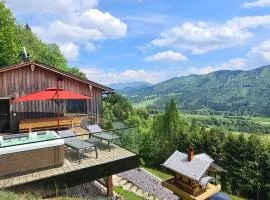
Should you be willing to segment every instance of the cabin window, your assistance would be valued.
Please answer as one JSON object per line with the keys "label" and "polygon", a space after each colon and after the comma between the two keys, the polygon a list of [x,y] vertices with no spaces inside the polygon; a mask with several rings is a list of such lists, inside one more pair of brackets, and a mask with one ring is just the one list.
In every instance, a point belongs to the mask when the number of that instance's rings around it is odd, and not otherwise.
{"label": "cabin window", "polygon": [[67,100],[66,111],[68,113],[86,113],[87,111],[87,102],[84,100]]}

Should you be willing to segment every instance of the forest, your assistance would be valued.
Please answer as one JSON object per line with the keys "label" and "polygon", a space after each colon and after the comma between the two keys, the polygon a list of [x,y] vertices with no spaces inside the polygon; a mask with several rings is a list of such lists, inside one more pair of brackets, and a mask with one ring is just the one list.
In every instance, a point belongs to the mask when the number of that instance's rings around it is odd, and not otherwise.
{"label": "forest", "polygon": [[29,56],[31,60],[34,60],[55,68],[68,72],[83,78],[86,78],[85,74],[81,72],[78,68],[68,66],[68,63],[66,59],[61,53],[58,45],[54,43],[49,44],[45,43],[39,39],[39,37],[32,32],[31,28],[28,24],[22,25],[17,23],[13,13],[6,7],[2,1],[0,1],[0,67],[3,67],[14,64],[17,64],[21,62],[20,55],[25,47]]}
{"label": "forest", "polygon": [[107,129],[112,128],[113,121],[120,121],[132,125],[136,125],[139,127],[140,141],[140,149],[139,153],[141,164],[142,165],[158,168],[176,149],[183,152],[190,146],[194,147],[196,153],[206,153],[212,157],[218,165],[222,166],[228,172],[219,174],[218,180],[222,185],[222,190],[225,192],[250,199],[257,199],[258,195],[262,199],[270,199],[270,144],[269,140],[264,140],[261,136],[260,130],[254,129],[254,132],[247,135],[241,134],[236,135],[217,127],[207,128],[200,121],[194,120],[187,120],[178,109],[174,98],[170,99],[166,104],[165,110],[151,115],[148,110],[140,108],[138,109],[133,108],[130,102],[125,98],[120,95],[116,94],[106,98],[104,104],[104,123]]}

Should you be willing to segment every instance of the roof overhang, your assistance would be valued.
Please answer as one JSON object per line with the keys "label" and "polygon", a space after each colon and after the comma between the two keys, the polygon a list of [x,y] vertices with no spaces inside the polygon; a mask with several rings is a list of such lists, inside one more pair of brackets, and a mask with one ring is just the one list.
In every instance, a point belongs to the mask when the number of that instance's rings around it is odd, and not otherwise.
{"label": "roof overhang", "polygon": [[103,91],[107,92],[108,93],[113,93],[114,91],[112,88],[105,86],[89,80],[81,78],[70,73],[59,69],[53,68],[55,67],[48,66],[42,63],[35,61],[28,61],[30,62],[19,63],[21,64],[16,64],[5,67],[0,68],[0,73],[8,71],[15,69],[21,68],[26,66],[33,65],[40,67],[46,70],[52,71],[58,74],[84,83],[99,88]]}
{"label": "roof overhang", "polygon": [[211,168],[217,171],[222,172],[228,172],[226,170],[219,166],[214,163],[211,163],[210,168]]}

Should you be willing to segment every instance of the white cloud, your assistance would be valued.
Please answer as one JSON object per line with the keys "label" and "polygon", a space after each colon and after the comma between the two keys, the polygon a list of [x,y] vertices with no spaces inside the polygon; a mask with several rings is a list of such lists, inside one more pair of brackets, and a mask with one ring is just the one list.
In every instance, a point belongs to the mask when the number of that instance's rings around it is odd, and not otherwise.
{"label": "white cloud", "polygon": [[78,43],[83,43],[91,39],[92,40],[99,40],[103,38],[102,34],[99,30],[95,29],[85,29],[75,24],[68,24],[58,20],[53,22],[46,28],[36,27],[34,27],[31,29],[46,41],[49,42],[70,42],[70,41]]}
{"label": "white cloud", "polygon": [[[94,46],[93,42],[97,42],[101,40],[110,39],[116,39],[125,37],[127,33],[127,26],[123,21],[107,12],[103,12],[95,8],[98,2],[97,0],[52,0],[44,1],[22,0],[19,1],[15,0],[8,0],[7,5],[14,10],[16,15],[28,15],[42,18],[45,23],[31,26],[32,30],[46,42],[53,42],[59,45],[68,44],[73,44],[77,46],[83,45],[89,51],[94,51]],[[62,51],[64,48],[60,48],[63,55],[68,55],[66,51]]]}
{"label": "white cloud", "polygon": [[265,41],[264,41],[260,44],[258,46],[254,46],[247,54],[248,57],[253,60],[259,62],[265,61],[266,63],[268,62],[269,64],[270,60],[270,39],[269,39]]}
{"label": "white cloud", "polygon": [[104,39],[112,38],[112,39],[116,38],[120,38],[125,36],[127,32],[127,25],[119,19],[113,16],[108,13],[104,13],[96,9],[91,9],[86,12],[81,14],[76,17],[74,17],[72,21],[65,22],[58,20],[52,22],[46,27],[33,27],[33,31],[36,31],[36,33],[48,41],[58,41],[65,42],[70,41],[79,42],[94,41]]}
{"label": "white cloud", "polygon": [[64,56],[69,60],[76,60],[78,58],[79,54],[79,46],[72,43],[68,43],[64,44],[59,44],[60,49]]}
{"label": "white cloud", "polygon": [[246,8],[259,7],[270,7],[270,0],[255,0],[257,1],[245,2],[242,4],[242,7]]}
{"label": "white cloud", "polygon": [[167,47],[176,48],[182,50],[188,50],[195,54],[203,54],[207,52],[230,47],[243,44],[249,38],[253,37],[251,30],[260,27],[265,27],[270,25],[270,15],[266,15],[264,16],[256,16],[236,17],[230,20],[223,24],[217,24],[209,22],[200,21],[196,23],[187,22],[179,26],[175,26],[168,31],[161,34],[159,38],[152,40],[150,44],[151,46],[162,47]]}
{"label": "white cloud", "polygon": [[86,42],[85,49],[90,52],[91,52],[95,50],[96,49],[94,45],[93,44],[88,42],[87,44]]}
{"label": "white cloud", "polygon": [[172,21],[173,20],[177,20],[177,18],[175,16],[163,14],[153,13],[146,12],[148,13],[142,13],[139,15],[128,16],[124,17],[124,19],[132,22],[139,22],[147,24],[147,25],[152,24],[162,25],[166,25]]}
{"label": "white cloud", "polygon": [[210,65],[199,68],[197,67],[183,67],[183,66],[164,68],[155,71],[151,70],[139,69],[140,70],[129,69],[122,71],[111,71],[103,70],[100,68],[92,67],[88,67],[80,68],[80,70],[86,74],[89,80],[95,81],[103,84],[108,85],[114,83],[118,83],[138,81],[145,81],[156,84],[157,83],[175,77],[180,76],[184,76],[192,74],[206,74],[214,71],[221,70],[228,70],[243,69],[247,66],[243,58],[235,58],[223,63],[215,65]]}
{"label": "white cloud", "polygon": [[216,70],[214,70],[214,67],[213,67],[209,65],[210,66],[205,66],[200,68],[194,67],[190,67],[186,69],[183,73],[183,74],[179,74],[179,76],[183,76],[184,75],[184,76],[192,74],[207,74],[212,72]]}
{"label": "white cloud", "polygon": [[233,59],[232,59],[226,62],[221,64],[216,67],[216,70],[238,70],[243,69],[247,66],[246,62],[244,58],[235,58]]}
{"label": "white cloud", "polygon": [[183,66],[171,67],[155,71],[140,69],[142,70],[136,70],[130,69],[123,71],[118,72],[112,71],[108,73],[105,71],[95,68],[86,68],[80,69],[86,73],[89,79],[105,84],[117,83],[121,82],[140,81],[146,81],[152,83],[156,83],[178,76],[186,76],[192,74],[207,74],[215,71],[222,70],[248,70],[253,68],[257,66],[261,66],[265,64],[269,64],[270,60],[270,39],[262,42],[258,45],[253,47],[245,56],[241,57],[234,58],[222,63],[203,66],[204,67],[187,66]]}
{"label": "white cloud", "polygon": [[20,15],[24,15],[33,14],[36,16],[46,15],[50,15],[51,17],[64,18],[69,18],[73,16],[74,14],[83,12],[89,9],[96,7],[98,3],[98,0],[48,0],[44,1],[32,0],[6,0],[6,2],[7,6],[13,10],[16,14]]}
{"label": "white cloud", "polygon": [[83,28],[90,29],[94,29],[98,30],[102,33],[105,38],[120,38],[126,36],[127,30],[127,25],[118,18],[111,15],[110,13],[106,12],[101,12],[100,10],[96,9],[91,9],[87,11],[78,16],[76,20],[79,25]]}
{"label": "white cloud", "polygon": [[199,68],[191,67],[186,69],[184,73],[185,75],[194,74],[207,74],[215,71],[224,70],[244,70],[247,66],[246,60],[243,58],[233,58],[235,59],[231,59],[226,62],[215,65],[209,65]]}
{"label": "white cloud", "polygon": [[111,71],[109,72],[98,68],[92,67],[86,67],[84,68],[80,68],[80,70],[86,74],[88,79],[94,81],[107,85],[111,84],[112,83],[129,82],[136,81],[146,81],[152,83],[156,83],[162,80],[168,79],[167,74],[158,71],[144,70],[145,69],[137,70],[129,69],[122,71],[116,72],[118,71]]}
{"label": "white cloud", "polygon": [[48,27],[32,27],[33,31],[49,42],[57,41],[58,42],[70,42],[70,41],[79,43],[83,43],[89,41],[94,41],[111,38],[111,39],[120,38],[125,36],[127,32],[127,25],[119,19],[113,16],[108,13],[104,13],[96,9],[91,9],[86,12],[76,17],[71,21],[67,22],[62,22],[64,21],[57,20],[49,24]]}
{"label": "white cloud", "polygon": [[269,64],[270,60],[270,39],[269,39],[262,42],[258,45],[251,48],[246,55],[242,58],[235,58],[223,63],[218,64],[205,66],[201,68],[197,68],[193,67],[188,68],[185,73],[188,74],[194,73],[195,74],[206,74],[214,71],[223,70],[245,70],[264,65]]}
{"label": "white cloud", "polygon": [[170,62],[183,61],[187,60],[187,57],[178,52],[175,52],[170,50],[168,51],[159,52],[150,56],[144,58],[144,61],[151,62],[164,62],[168,61]]}
{"label": "white cloud", "polygon": [[78,45],[86,43],[86,49],[93,51],[95,46],[92,44],[90,45],[91,42],[96,41],[107,39],[112,39],[121,38],[125,36],[127,32],[127,25],[119,19],[106,12],[104,13],[96,9],[91,9],[79,15],[78,15],[71,20],[66,22],[59,20],[54,21],[50,23],[47,27],[33,27],[32,30],[47,42],[56,42],[57,44],[66,43],[74,43]]}

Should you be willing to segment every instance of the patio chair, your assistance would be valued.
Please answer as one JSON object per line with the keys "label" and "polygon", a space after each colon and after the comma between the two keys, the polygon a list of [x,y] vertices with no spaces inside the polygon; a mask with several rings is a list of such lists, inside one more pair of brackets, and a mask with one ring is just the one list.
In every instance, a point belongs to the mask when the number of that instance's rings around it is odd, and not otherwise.
{"label": "patio chair", "polygon": [[71,130],[65,130],[63,131],[58,131],[58,134],[64,139],[65,145],[73,149],[77,150],[78,154],[79,162],[80,164],[81,156],[82,154],[83,156],[83,152],[87,152],[92,150],[94,148],[96,154],[96,158],[98,158],[98,154],[96,145],[93,143],[87,142],[83,140],[81,140],[77,138],[75,133]]}
{"label": "patio chair", "polygon": [[[108,145],[109,151],[111,150],[110,145],[111,141],[119,138],[119,136],[112,133],[113,132],[114,131],[108,131],[111,132],[111,133],[110,135],[107,131],[107,134],[103,129],[102,130],[98,124],[93,124],[95,125],[91,125],[87,126],[87,128],[90,132],[92,137],[94,137],[100,139],[101,141],[104,140],[108,142]],[[91,142],[91,138],[87,139],[89,140],[85,140]]]}

